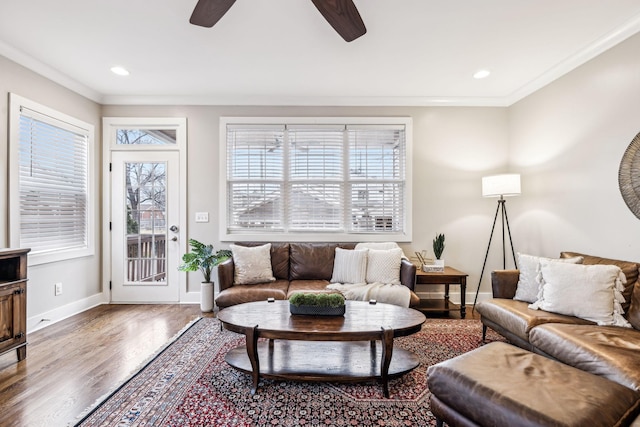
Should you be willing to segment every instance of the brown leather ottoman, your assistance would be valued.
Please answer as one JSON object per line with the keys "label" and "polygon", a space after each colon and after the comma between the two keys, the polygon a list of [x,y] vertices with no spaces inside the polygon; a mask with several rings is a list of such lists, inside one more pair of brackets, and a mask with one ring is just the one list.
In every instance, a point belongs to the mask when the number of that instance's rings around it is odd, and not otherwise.
{"label": "brown leather ottoman", "polygon": [[505,343],[495,342],[428,368],[427,383],[431,393],[431,409],[438,421],[438,426],[445,422],[450,426],[618,426],[630,425],[640,410],[640,394],[622,385]]}

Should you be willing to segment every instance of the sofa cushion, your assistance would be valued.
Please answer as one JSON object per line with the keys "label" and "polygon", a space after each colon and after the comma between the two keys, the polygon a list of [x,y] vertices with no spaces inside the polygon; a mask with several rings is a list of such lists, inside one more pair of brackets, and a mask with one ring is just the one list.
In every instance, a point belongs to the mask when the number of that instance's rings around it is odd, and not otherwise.
{"label": "sofa cushion", "polygon": [[280,242],[276,243],[272,243],[271,252],[271,259],[273,274],[276,279],[288,279],[289,275],[289,243],[283,243]]}
{"label": "sofa cushion", "polygon": [[338,247],[349,249],[353,248],[356,244],[322,243],[290,243],[290,280],[330,280],[332,276],[335,252],[335,248]]}
{"label": "sofa cushion", "polygon": [[626,277],[626,281],[625,288],[621,291],[624,298],[625,302],[621,304],[624,311],[627,315],[624,317],[627,317],[634,286],[638,280],[640,264],[633,262],[617,260],[588,255],[572,252],[561,252],[561,258],[568,258],[577,256],[581,256],[584,258],[583,263],[588,265],[595,264],[615,265],[621,268]]}
{"label": "sofa cushion", "polygon": [[541,261],[552,261],[565,262],[577,264],[582,263],[583,257],[563,258],[555,260],[554,259],[518,253],[519,280],[518,281],[515,295],[512,299],[533,303],[538,299],[540,291],[540,283],[537,277],[540,275]]}
{"label": "sofa cushion", "polygon": [[336,247],[335,250],[335,256],[332,276],[330,281],[333,283],[347,283],[351,284],[360,283],[365,283],[366,279],[367,265],[367,250],[349,250]]}
{"label": "sofa cushion", "polygon": [[392,249],[384,250],[368,249],[368,256],[366,274],[366,283],[379,283],[396,285],[400,285],[400,270],[403,252],[399,247]]}
{"label": "sofa cushion", "polygon": [[622,297],[620,293],[626,280],[625,276],[619,267],[612,265],[584,265],[566,264],[542,260],[541,265],[541,283],[542,287],[540,298],[528,307],[578,317],[595,322],[601,325],[631,326],[622,315],[621,305]]}
{"label": "sofa cushion", "polygon": [[272,271],[271,259],[270,255],[271,249],[271,244],[269,243],[264,245],[252,247],[242,246],[231,244],[230,248],[232,252],[234,261],[234,284],[243,285],[270,282],[275,280]]}
{"label": "sofa cushion", "polygon": [[[289,276],[289,242],[272,242],[270,251],[272,270],[273,276],[277,279],[283,279],[288,280]],[[235,245],[242,246],[252,247],[264,245],[266,242],[236,242]]]}
{"label": "sofa cushion", "polygon": [[634,329],[611,326],[547,324],[533,328],[530,334],[530,341],[534,346],[555,359],[584,371],[604,377],[635,390],[640,390],[640,332]]}
{"label": "sofa cushion", "polygon": [[627,318],[630,323],[635,329],[640,330],[640,283],[636,283],[632,295],[631,300],[631,304],[629,310],[627,314]]}
{"label": "sofa cushion", "polygon": [[528,303],[509,299],[494,298],[477,304],[475,309],[481,316],[501,326],[523,340],[528,342],[531,329],[539,325],[549,323],[588,324],[594,324],[592,322],[574,317],[538,310],[533,310],[528,308]]}
{"label": "sofa cushion", "polygon": [[507,298],[511,299],[514,298],[519,278],[519,270],[515,270],[495,270],[491,272],[492,294],[493,298]]}
{"label": "sofa cushion", "polygon": [[[494,342],[464,354],[429,367],[427,373],[427,383],[432,394],[437,400],[431,409],[451,425],[478,426],[611,426],[628,425],[638,412],[639,394],[614,382],[587,373],[539,355],[499,342]],[[460,420],[447,417],[453,411],[462,416]],[[451,407],[451,412],[443,410]]]}
{"label": "sofa cushion", "polygon": [[269,298],[273,298],[277,300],[283,300],[287,298],[287,291],[289,284],[289,280],[277,280],[273,282],[248,285],[234,285],[229,288],[222,290],[216,298],[216,304],[221,308],[248,302],[263,301]]}

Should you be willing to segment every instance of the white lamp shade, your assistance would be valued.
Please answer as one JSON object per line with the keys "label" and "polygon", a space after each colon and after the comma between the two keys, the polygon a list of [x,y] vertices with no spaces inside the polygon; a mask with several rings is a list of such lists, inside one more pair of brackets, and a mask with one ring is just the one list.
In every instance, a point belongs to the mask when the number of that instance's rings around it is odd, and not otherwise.
{"label": "white lamp shade", "polygon": [[485,197],[513,196],[522,194],[521,193],[520,174],[503,174],[497,175],[482,177],[482,195]]}

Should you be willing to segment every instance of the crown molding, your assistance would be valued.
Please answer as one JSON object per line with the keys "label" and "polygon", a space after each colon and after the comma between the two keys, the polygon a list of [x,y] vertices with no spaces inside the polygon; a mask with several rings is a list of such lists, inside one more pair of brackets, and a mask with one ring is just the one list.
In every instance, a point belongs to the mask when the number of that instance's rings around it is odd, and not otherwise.
{"label": "crown molding", "polygon": [[409,107],[432,106],[503,107],[510,106],[577,68],[640,31],[640,14],[632,17],[622,25],[605,34],[571,56],[557,64],[539,76],[507,96],[483,97],[465,97],[401,96],[397,97],[379,96],[352,97],[332,96],[301,96],[201,95],[188,96],[174,95],[116,95],[102,94],[53,68],[5,43],[0,40],[0,54],[58,84],[102,105],[172,105],[253,106],[378,106]]}
{"label": "crown molding", "polygon": [[98,92],[80,83],[76,80],[48,65],[5,43],[0,40],[0,55],[1,55],[22,66],[60,85],[68,89],[97,103],[101,103],[102,99],[102,95]]}
{"label": "crown molding", "polygon": [[103,105],[191,105],[232,106],[313,106],[378,107],[382,106],[405,107],[428,106],[482,106],[505,107],[505,99],[501,97],[425,97],[402,97],[370,96],[364,97],[281,96],[246,96],[242,95],[218,96],[213,95],[203,96],[119,96],[107,95],[102,98]]}
{"label": "crown molding", "polygon": [[508,107],[519,101],[582,65],[639,32],[640,32],[640,14],[637,14],[628,20],[622,25],[607,33],[595,40],[584,48],[559,63],[542,74],[507,97],[505,97],[505,103]]}

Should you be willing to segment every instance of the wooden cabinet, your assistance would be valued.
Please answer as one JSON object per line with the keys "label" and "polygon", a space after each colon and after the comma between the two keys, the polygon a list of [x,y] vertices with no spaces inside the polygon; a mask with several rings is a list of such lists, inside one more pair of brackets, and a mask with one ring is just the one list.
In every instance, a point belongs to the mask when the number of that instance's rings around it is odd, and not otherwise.
{"label": "wooden cabinet", "polygon": [[18,362],[26,358],[26,347],[27,343],[26,334],[27,256],[29,249],[0,249],[0,354],[13,350],[17,351]]}

